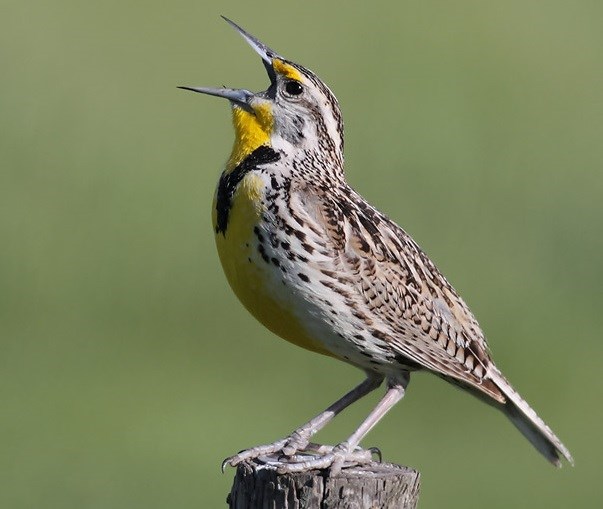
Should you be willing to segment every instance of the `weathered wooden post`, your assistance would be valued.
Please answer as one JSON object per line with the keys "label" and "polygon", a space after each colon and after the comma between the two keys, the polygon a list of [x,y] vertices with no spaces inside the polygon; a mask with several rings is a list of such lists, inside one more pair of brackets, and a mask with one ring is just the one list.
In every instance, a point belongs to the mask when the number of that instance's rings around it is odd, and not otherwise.
{"label": "weathered wooden post", "polygon": [[393,464],[375,462],[343,470],[340,474],[333,477],[329,476],[327,471],[314,470],[310,472],[278,474],[274,467],[255,461],[239,464],[231,491],[227,498],[230,509],[415,509],[418,502],[420,482],[420,473],[412,469]]}

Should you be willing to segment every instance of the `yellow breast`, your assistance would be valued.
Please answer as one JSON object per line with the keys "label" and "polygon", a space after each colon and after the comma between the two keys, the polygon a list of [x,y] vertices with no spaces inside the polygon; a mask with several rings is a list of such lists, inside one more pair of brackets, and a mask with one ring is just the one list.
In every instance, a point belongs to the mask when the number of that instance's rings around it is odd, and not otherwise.
{"label": "yellow breast", "polygon": [[[262,214],[262,199],[264,192],[264,184],[261,177],[253,173],[248,173],[242,180],[234,193],[226,230],[216,234],[216,244],[224,272],[232,289],[242,303],[252,315],[271,331],[284,339],[304,348],[327,355],[331,355],[320,343],[310,336],[297,313],[292,299],[288,299],[282,294],[288,290],[283,285],[279,268],[271,263],[266,263],[257,251],[257,237],[253,234],[254,227],[260,225]],[[213,212],[214,231],[217,222],[216,204],[214,199]]]}

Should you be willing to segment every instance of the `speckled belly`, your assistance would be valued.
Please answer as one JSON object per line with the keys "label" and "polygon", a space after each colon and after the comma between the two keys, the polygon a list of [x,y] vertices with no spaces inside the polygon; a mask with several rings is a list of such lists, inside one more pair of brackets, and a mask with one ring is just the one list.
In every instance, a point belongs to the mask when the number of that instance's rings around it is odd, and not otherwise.
{"label": "speckled belly", "polygon": [[303,298],[285,283],[278,265],[278,260],[273,261],[261,252],[257,234],[261,235],[263,180],[258,175],[250,174],[243,179],[233,198],[226,231],[216,235],[216,244],[224,272],[232,289],[242,303],[250,313],[271,331],[284,339],[304,348],[327,355],[333,355],[318,338],[314,338],[304,321]]}

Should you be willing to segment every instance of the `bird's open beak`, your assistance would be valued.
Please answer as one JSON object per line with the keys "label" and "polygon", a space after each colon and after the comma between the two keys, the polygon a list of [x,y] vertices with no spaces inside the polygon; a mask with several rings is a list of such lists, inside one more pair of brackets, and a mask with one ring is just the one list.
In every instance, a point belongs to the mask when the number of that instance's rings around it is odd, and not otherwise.
{"label": "bird's open beak", "polygon": [[273,59],[276,58],[283,59],[275,51],[270,48],[229,19],[223,16],[221,17],[237,31],[245,40],[260,56],[268,74],[272,84],[274,84],[276,80],[276,76],[273,67]]}
{"label": "bird's open beak", "polygon": [[236,104],[250,113],[254,112],[249,101],[254,95],[253,93],[247,90],[243,89],[217,88],[179,86],[178,88],[191,91],[224,98],[228,99],[232,104]]}
{"label": "bird's open beak", "polygon": [[[216,88],[197,87],[179,86],[178,88],[228,99],[231,103],[239,106],[248,111],[253,113],[253,109],[250,104],[250,100],[254,97],[253,93],[244,89]],[[276,75],[273,66],[273,58],[282,58],[274,51],[226,17],[222,16],[223,19],[236,30],[237,30],[246,41],[260,56],[273,86],[276,81]]]}

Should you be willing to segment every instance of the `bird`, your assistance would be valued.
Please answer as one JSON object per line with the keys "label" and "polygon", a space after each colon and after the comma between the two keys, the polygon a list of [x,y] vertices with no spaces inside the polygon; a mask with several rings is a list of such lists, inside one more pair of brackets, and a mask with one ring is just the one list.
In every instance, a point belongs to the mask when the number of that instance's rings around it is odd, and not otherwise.
{"label": "bird", "polygon": [[[219,179],[212,206],[212,221],[218,254],[229,285],[246,309],[270,331],[295,345],[351,364],[365,372],[365,379],[348,393],[287,436],[272,443],[247,449],[225,459],[222,468],[254,460],[274,463],[280,473],[324,469],[335,475],[350,466],[370,462],[376,449],[363,449],[359,442],[405,394],[412,372],[429,371],[501,411],[549,462],[560,467],[563,459],[574,465],[569,450],[504,377],[494,363],[482,329],[467,305],[422,249],[400,226],[375,208],[347,183],[344,168],[344,136],[341,110],[335,95],[314,72],[280,55],[231,20],[223,17],[259,55],[271,83],[265,91],[255,93],[245,89],[182,86],[178,88],[229,100],[236,140]],[[385,394],[352,435],[335,446],[312,443],[312,437],[344,409],[385,383]]]}

